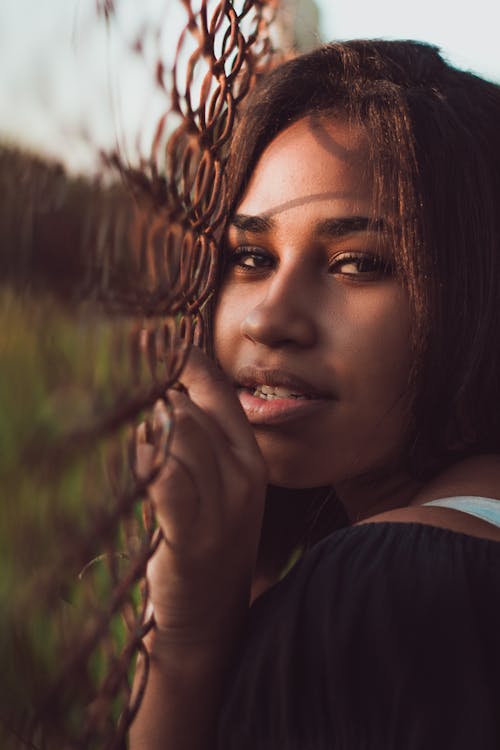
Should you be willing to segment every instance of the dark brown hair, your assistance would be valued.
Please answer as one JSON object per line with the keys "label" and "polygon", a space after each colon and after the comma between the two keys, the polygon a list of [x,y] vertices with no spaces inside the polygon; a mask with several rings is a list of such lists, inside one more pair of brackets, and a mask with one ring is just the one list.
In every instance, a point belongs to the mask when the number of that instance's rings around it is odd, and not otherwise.
{"label": "dark brown hair", "polygon": [[375,184],[377,216],[382,210],[394,249],[397,267],[408,290],[413,322],[414,369],[411,386],[414,394],[408,446],[409,468],[416,477],[425,478],[462,456],[500,450],[500,347],[498,306],[500,302],[500,87],[445,63],[436,48],[415,41],[357,41],[329,44],[285,63],[266,76],[250,96],[233,140],[227,169],[229,215],[238,204],[260,155],[276,134],[301,117],[313,113],[340,117],[361,125],[367,132]]}

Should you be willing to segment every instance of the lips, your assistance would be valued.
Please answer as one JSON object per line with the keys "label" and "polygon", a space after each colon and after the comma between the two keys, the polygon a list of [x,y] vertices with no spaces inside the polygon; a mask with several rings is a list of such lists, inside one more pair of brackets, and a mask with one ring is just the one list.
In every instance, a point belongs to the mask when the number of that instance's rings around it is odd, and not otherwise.
{"label": "lips", "polygon": [[235,378],[237,388],[246,388],[253,391],[264,386],[272,388],[278,393],[280,388],[294,396],[302,396],[311,399],[317,398],[322,399],[334,398],[332,391],[312,383],[297,375],[284,370],[278,369],[259,368],[251,366],[247,366],[237,370]]}
{"label": "lips", "polygon": [[250,422],[255,425],[273,425],[287,422],[312,415],[328,403],[336,399],[333,393],[314,383],[310,382],[295,374],[279,369],[264,369],[248,366],[236,371],[236,386],[240,402]]}

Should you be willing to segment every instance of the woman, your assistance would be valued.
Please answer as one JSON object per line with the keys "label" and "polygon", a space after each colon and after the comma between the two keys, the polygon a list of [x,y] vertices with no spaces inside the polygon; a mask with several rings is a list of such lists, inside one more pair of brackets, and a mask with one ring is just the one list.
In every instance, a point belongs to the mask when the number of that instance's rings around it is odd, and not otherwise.
{"label": "woman", "polygon": [[[495,598],[500,592],[500,376],[497,311],[500,294],[500,92],[497,86],[447,66],[434,49],[414,42],[353,42],[327,46],[285,64],[265,79],[248,104],[232,144],[226,260],[214,318],[214,349],[223,372],[195,350],[182,379],[189,393],[171,393],[177,419],[170,462],[151,492],[165,539],[148,571],[157,628],[146,643],[152,662],[145,699],[131,734],[131,748],[350,748],[495,748],[500,746],[500,609]],[[304,540],[303,522],[313,502],[321,518],[316,538],[334,527],[324,512],[336,498],[343,508],[347,523],[310,549],[282,581],[275,583],[290,551]],[[265,546],[277,517],[287,526],[286,543],[273,558]],[[259,547],[267,482],[282,489],[271,491]],[[138,459],[145,468],[153,448],[143,443]],[[316,504],[320,486],[329,490],[322,507]],[[247,612],[251,583],[254,597],[268,589]]]}

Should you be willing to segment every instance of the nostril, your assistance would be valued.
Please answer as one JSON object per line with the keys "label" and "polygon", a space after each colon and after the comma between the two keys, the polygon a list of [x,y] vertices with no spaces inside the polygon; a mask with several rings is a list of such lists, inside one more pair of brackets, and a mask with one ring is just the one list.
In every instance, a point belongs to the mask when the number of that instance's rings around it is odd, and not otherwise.
{"label": "nostril", "polygon": [[278,308],[270,305],[262,304],[252,310],[242,319],[241,329],[242,335],[257,343],[261,343],[270,346],[295,345],[303,347],[313,346],[317,338],[316,325],[313,317],[309,311],[300,311],[289,306]]}

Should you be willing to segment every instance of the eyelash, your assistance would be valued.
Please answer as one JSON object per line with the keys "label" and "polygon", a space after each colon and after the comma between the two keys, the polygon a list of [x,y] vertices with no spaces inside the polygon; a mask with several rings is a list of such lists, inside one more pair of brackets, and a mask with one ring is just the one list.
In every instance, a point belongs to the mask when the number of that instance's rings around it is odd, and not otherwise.
{"label": "eyelash", "polygon": [[[352,278],[370,275],[377,278],[391,276],[394,270],[391,261],[373,253],[345,251],[336,255],[329,268],[330,274],[338,273],[343,276]],[[240,247],[230,253],[226,261],[227,267],[236,267],[246,273],[258,272],[272,266],[274,259],[272,255],[258,248],[250,247]],[[343,273],[339,270],[341,266],[350,264],[357,264],[362,267],[356,272]],[[264,262],[260,265],[249,266],[244,264],[244,260],[250,257]],[[362,270],[363,264],[369,265],[368,269]]]}
{"label": "eyelash", "polygon": [[[226,265],[232,267],[236,266],[244,271],[249,272],[258,270],[269,267],[272,263],[273,259],[271,255],[257,248],[251,247],[243,247],[230,251],[227,256]],[[262,264],[261,266],[246,266],[242,261],[250,257],[259,259],[266,262],[266,265]]]}
{"label": "eyelash", "polygon": [[[366,275],[370,274],[377,277],[385,276],[389,276],[393,274],[393,267],[391,261],[388,259],[372,253],[353,253],[348,252],[345,254],[339,254],[335,259],[333,265],[330,266],[330,271],[335,272],[333,269],[350,264],[358,264],[360,267],[356,273],[344,273],[345,276],[353,276]],[[363,270],[363,265],[366,268]]]}

